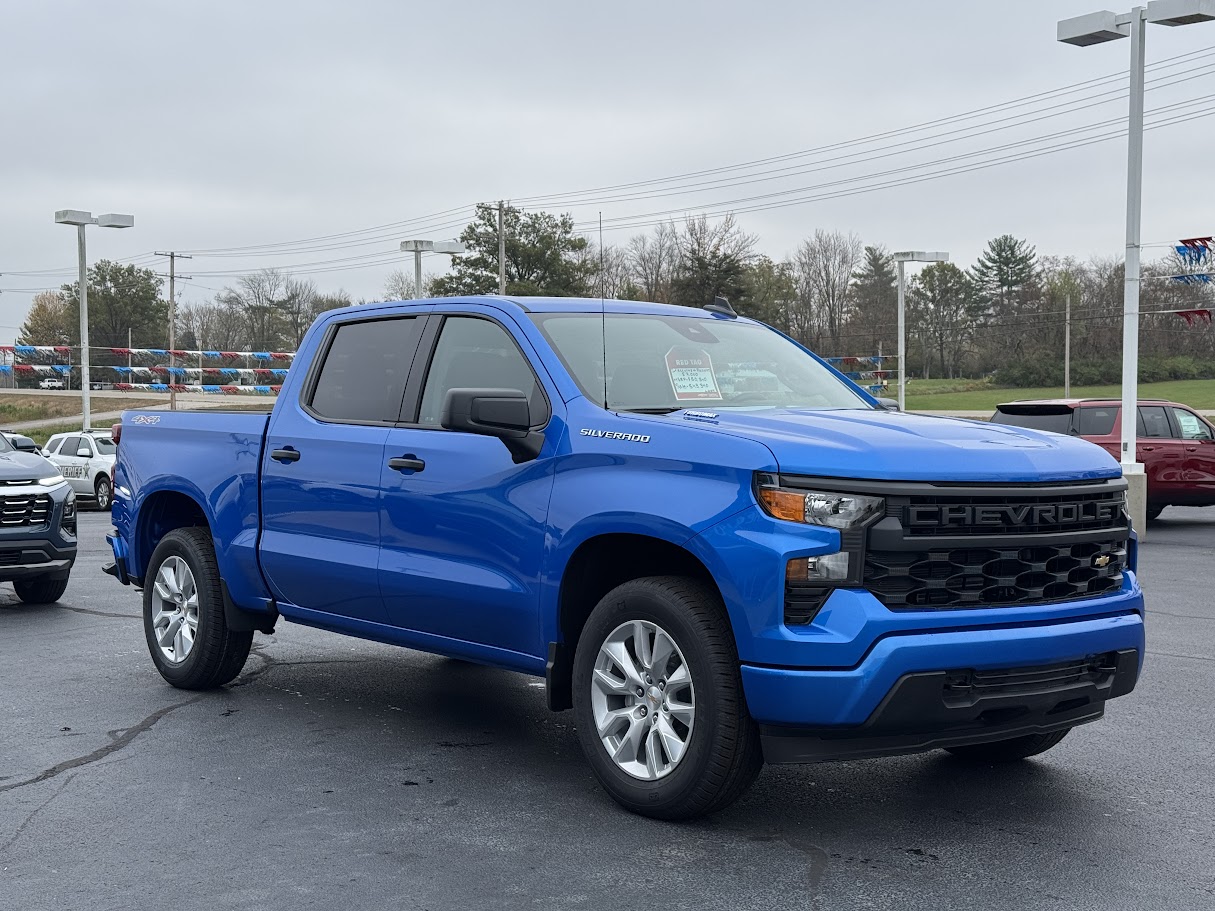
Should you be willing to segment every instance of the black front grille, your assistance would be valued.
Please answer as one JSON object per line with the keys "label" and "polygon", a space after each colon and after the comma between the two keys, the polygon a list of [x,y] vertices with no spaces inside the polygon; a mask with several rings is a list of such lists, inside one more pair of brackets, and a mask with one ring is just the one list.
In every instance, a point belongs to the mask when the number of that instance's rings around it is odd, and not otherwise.
{"label": "black front grille", "polygon": [[1085,531],[1125,525],[1123,514],[1124,493],[1122,487],[1099,483],[1090,490],[1072,488],[1065,494],[1045,488],[1024,488],[1014,493],[989,494],[970,488],[964,493],[952,493],[946,487],[929,493],[890,497],[887,501],[887,515],[898,518],[910,537],[930,537],[945,534],[971,536],[1040,534],[1064,531]]}
{"label": "black front grille", "polygon": [[1126,558],[1125,539],[1013,547],[978,547],[918,550],[868,550],[865,565],[865,586],[888,608],[951,608],[1050,603],[1089,597],[1116,591],[1121,587]]}
{"label": "black front grille", "polygon": [[53,502],[48,494],[22,496],[12,495],[0,495],[0,527],[36,527],[48,524]]}

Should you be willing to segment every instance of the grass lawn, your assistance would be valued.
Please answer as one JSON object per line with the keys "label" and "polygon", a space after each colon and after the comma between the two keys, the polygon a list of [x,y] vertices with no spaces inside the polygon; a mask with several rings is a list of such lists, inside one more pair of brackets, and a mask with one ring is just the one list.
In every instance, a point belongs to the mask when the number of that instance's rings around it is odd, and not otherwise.
{"label": "grass lawn", "polygon": [[[907,406],[909,410],[942,411],[959,410],[993,411],[998,403],[1021,399],[1062,398],[1063,388],[998,388],[979,380],[947,380],[911,380],[907,386]],[[1139,399],[1157,398],[1179,402],[1200,410],[1215,410],[1215,379],[1171,381],[1139,385]],[[1121,393],[1119,385],[1072,387],[1071,396],[1077,398],[1120,398]]]}
{"label": "grass lawn", "polygon": [[[81,402],[79,396],[46,395],[13,393],[0,396],[0,426],[16,423],[61,417],[70,417],[81,414]],[[122,407],[145,407],[158,403],[160,399],[134,398],[128,403],[124,401]],[[94,410],[109,410],[97,408],[100,405],[108,403],[110,399],[94,397]]]}

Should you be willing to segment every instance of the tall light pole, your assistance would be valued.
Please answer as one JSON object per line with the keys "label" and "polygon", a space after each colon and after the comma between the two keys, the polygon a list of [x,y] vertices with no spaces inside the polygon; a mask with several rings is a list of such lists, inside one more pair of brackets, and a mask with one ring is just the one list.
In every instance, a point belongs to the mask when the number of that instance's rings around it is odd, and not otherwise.
{"label": "tall light pole", "polygon": [[400,246],[401,252],[413,252],[415,261],[415,286],[414,295],[415,299],[422,297],[422,270],[421,261],[423,252],[429,252],[453,255],[462,254],[467,251],[463,243],[456,241],[410,240],[401,242]]}
{"label": "tall light pole", "polygon": [[906,357],[905,280],[905,262],[948,262],[948,254],[944,252],[911,251],[895,252],[892,256],[898,265],[897,293],[898,297],[898,353],[899,378],[898,385],[898,402],[900,411],[905,411]]}
{"label": "tall light pole", "polygon": [[1140,282],[1144,85],[1146,23],[1154,23],[1169,26],[1180,26],[1215,20],[1215,0],[1153,0],[1145,6],[1138,6],[1123,14],[1101,11],[1059,21],[1057,25],[1057,41],[1082,47],[1129,37],[1131,41],[1129,73],[1128,154],[1127,189],[1120,461],[1123,474],[1128,479],[1128,503],[1133,524],[1142,535],[1146,522],[1146,476],[1137,456],[1136,428]]}
{"label": "tall light pole", "polygon": [[90,357],[88,327],[87,288],[86,225],[114,228],[128,228],[133,226],[133,216],[118,214],[105,214],[94,217],[90,212],[78,210],[60,210],[55,213],[55,223],[76,225],[78,234],[78,250],[80,329],[80,359],[82,378],[82,413],[83,429],[89,429],[91,419],[90,396],[91,389],[90,374]]}

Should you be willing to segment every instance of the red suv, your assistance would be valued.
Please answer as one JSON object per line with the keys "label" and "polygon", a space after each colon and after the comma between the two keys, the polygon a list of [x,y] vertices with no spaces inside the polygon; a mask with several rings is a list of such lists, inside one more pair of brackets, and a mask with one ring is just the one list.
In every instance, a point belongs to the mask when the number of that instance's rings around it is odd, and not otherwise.
{"label": "red suv", "polygon": [[[1137,459],[1144,464],[1148,483],[1148,519],[1156,519],[1168,505],[1202,506],[1215,505],[1215,430],[1209,422],[1185,405],[1161,400],[1141,400],[1138,405],[1137,428]],[[1121,402],[1116,400],[1060,400],[1011,401],[997,406],[992,422],[1080,436],[1105,448],[1115,459],[1119,459],[1121,434]]]}

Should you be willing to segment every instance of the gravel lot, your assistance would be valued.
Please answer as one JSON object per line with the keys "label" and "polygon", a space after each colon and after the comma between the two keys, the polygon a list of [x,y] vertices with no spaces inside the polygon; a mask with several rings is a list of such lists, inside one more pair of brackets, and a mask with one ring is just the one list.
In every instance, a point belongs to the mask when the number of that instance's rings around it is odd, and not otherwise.
{"label": "gravel lot", "polygon": [[1136,693],[1113,703],[1105,721],[1077,729],[1055,751],[1013,768],[971,768],[937,755],[765,770],[749,795],[727,812],[693,824],[663,824],[626,815],[599,791],[580,755],[569,713],[548,714],[539,680],[285,624],[274,637],[259,636],[242,678],[222,691],[195,695],[168,688],[154,671],[143,640],[137,595],[102,574],[108,516],[81,514],[81,555],[62,606],[22,607],[6,584],[0,598],[0,909],[237,908],[604,909],[1080,909],[1215,908],[1215,573],[1215,510],[1168,509],[1140,553],[1150,615],[1148,663]]}

